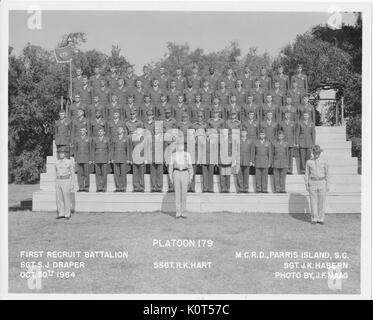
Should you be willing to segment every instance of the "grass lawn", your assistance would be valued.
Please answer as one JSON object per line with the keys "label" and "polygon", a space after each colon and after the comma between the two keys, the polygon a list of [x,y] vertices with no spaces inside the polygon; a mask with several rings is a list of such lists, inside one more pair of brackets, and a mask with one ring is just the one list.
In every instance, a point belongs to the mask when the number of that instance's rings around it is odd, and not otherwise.
{"label": "grass lawn", "polygon": [[[158,293],[240,294],[269,293],[279,294],[294,293],[315,294],[319,293],[332,294],[339,293],[343,294],[360,292],[360,214],[344,214],[328,215],[324,226],[313,226],[302,215],[250,213],[213,213],[191,214],[187,220],[175,220],[173,216],[161,212],[124,214],[116,213],[75,213],[71,220],[55,220],[55,213],[23,211],[9,211],[9,291],[13,293]],[[336,292],[328,288],[327,279],[280,279],[275,277],[275,273],[286,271],[315,272],[328,270],[284,270],[283,266],[285,262],[317,262],[342,261],[333,259],[318,259],[314,260],[298,258],[271,259],[237,259],[235,255],[237,251],[263,252],[267,256],[272,252],[328,252],[332,255],[336,252],[346,252],[349,258],[343,261],[348,263],[348,279],[342,281],[342,288]],[[56,269],[54,270],[75,271],[76,278],[64,279],[54,276],[43,279],[41,290],[30,290],[27,285],[27,280],[20,278],[21,261],[79,261],[84,262],[85,267],[81,269]],[[128,259],[46,259],[20,258],[20,252],[29,250],[58,251],[128,251]],[[153,245],[153,241],[158,239],[164,241],[168,239],[210,239],[214,242],[211,248],[196,247],[188,248],[164,248]],[[155,269],[153,263],[160,261],[211,261],[211,269]],[[17,203],[16,197],[11,196],[10,206]],[[20,195],[26,196],[25,189]]]}

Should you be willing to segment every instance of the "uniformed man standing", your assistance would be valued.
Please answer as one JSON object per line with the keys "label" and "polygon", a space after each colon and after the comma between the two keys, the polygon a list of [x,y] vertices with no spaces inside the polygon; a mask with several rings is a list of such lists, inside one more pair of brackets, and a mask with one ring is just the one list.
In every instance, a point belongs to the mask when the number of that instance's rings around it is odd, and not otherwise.
{"label": "uniformed man standing", "polygon": [[154,118],[154,114],[152,110],[148,108],[147,113],[147,118],[144,122],[144,126],[145,128],[151,136],[152,142],[152,158],[150,163],[148,163],[150,166],[150,172],[151,192],[162,192],[163,186],[163,156],[161,160],[156,159],[155,155],[155,151],[156,146],[155,141],[156,135],[159,136],[163,132],[156,132],[156,130]]}
{"label": "uniformed man standing", "polygon": [[[209,160],[207,152],[207,143],[206,145],[207,139],[202,146],[201,150],[198,149],[198,136],[202,136],[206,134],[206,130],[208,126],[205,120],[205,113],[201,111],[197,115],[197,121],[193,123],[193,127],[196,131],[195,130],[196,138],[196,159],[195,172],[199,166],[202,168],[202,192],[209,192],[209,190],[213,190],[213,180],[209,181],[209,176],[213,176],[213,172],[214,166],[211,167],[211,172],[209,173],[210,166],[209,165]],[[202,159],[204,154],[206,155],[206,159]],[[201,158],[201,161],[197,160]],[[208,185],[210,181],[211,185]]]}
{"label": "uniformed man standing", "polygon": [[256,192],[259,193],[268,193],[267,189],[268,187],[268,170],[271,165],[271,158],[272,154],[271,147],[271,142],[265,138],[265,132],[262,128],[259,133],[259,138],[254,144],[252,149],[253,155],[252,153],[253,165],[255,166],[255,170]]}
{"label": "uniformed man standing", "polygon": [[184,146],[183,139],[181,138],[176,140],[176,151],[171,154],[171,157],[168,170],[169,174],[169,180],[173,183],[175,190],[176,214],[176,219],[181,217],[185,218],[187,217],[186,210],[186,206],[187,190],[188,186],[192,179],[193,174],[193,170],[191,158],[190,154],[184,150]]}
{"label": "uniformed man standing", "polygon": [[76,78],[75,76],[72,80],[72,84],[73,94],[74,95],[79,92],[83,85],[83,81],[82,70],[79,66],[76,70]]}
{"label": "uniformed man standing", "polygon": [[195,103],[189,106],[190,113],[191,117],[190,117],[192,122],[193,122],[197,121],[199,112],[203,112],[204,114],[204,119],[207,115],[207,114],[208,107],[201,102],[201,94],[199,93],[197,93],[195,97]]}
{"label": "uniformed man standing", "polygon": [[300,64],[298,64],[296,74],[292,76],[292,81],[296,81],[298,89],[303,93],[307,94],[308,92],[308,81],[307,76],[302,73],[302,65]]}
{"label": "uniformed man standing", "polygon": [[304,112],[308,112],[310,116],[310,120],[314,123],[316,122],[315,108],[309,103],[309,99],[308,95],[304,95],[302,104],[300,104],[298,108],[299,113],[300,117]]}
{"label": "uniformed man standing", "polygon": [[290,85],[289,78],[288,76],[284,74],[284,70],[282,65],[281,64],[278,68],[278,72],[274,77],[274,82],[278,82],[279,83],[279,87],[281,90],[281,91],[285,92],[290,89]]}
{"label": "uniformed man standing", "polygon": [[[184,138],[184,149],[187,150],[187,144],[188,130],[193,128],[194,130],[193,125],[189,119],[189,116],[187,112],[182,113],[182,118],[180,122],[178,122],[177,127],[183,134]],[[197,166],[193,165],[193,175],[191,180],[189,184],[188,192],[190,192],[194,193],[195,191],[195,175],[196,167]]]}
{"label": "uniformed man standing", "polygon": [[86,106],[89,106],[92,102],[92,97],[93,89],[89,86],[88,81],[88,77],[85,75],[83,75],[82,78],[82,85],[80,89],[78,91],[80,95],[80,99],[82,103]]}
{"label": "uniformed man standing", "polygon": [[213,91],[217,90],[218,86],[219,75],[215,72],[215,68],[211,66],[210,68],[209,66],[209,74],[206,78],[209,84],[209,88]]}
{"label": "uniformed man standing", "polygon": [[285,112],[284,120],[279,124],[279,130],[281,130],[284,134],[284,139],[288,144],[288,169],[287,173],[289,174],[293,174],[293,157],[295,144],[296,128],[296,124],[295,122],[290,120],[291,115],[290,112]]}
{"label": "uniformed man standing", "polygon": [[249,187],[249,181],[250,167],[252,163],[252,158],[251,160],[252,152],[252,143],[247,137],[247,131],[243,130],[241,131],[240,150],[240,161],[238,173],[237,172],[236,177],[237,193],[248,193]]}
{"label": "uniformed man standing", "polygon": [[260,106],[254,103],[254,99],[252,93],[249,92],[247,96],[247,103],[243,106],[243,110],[242,112],[243,120],[241,121],[245,121],[248,120],[249,114],[251,111],[254,115],[254,118],[257,122],[259,126],[261,123],[262,116],[261,113],[262,110],[261,110]]}
{"label": "uniformed man standing", "polygon": [[[118,133],[118,129],[120,126],[124,128],[125,128],[125,123],[120,117],[119,110],[115,110],[112,117],[107,123],[107,129],[108,135],[110,139],[114,138]],[[125,130],[124,129],[124,134],[127,135],[127,131]]]}
{"label": "uniformed man standing", "polygon": [[274,180],[274,187],[276,193],[286,193],[286,178],[288,167],[288,143],[284,139],[284,134],[282,131],[278,131],[278,138],[274,143],[273,141],[272,152],[273,152],[272,157],[273,161],[272,161]]}
{"label": "uniformed man standing", "polygon": [[145,188],[144,178],[145,164],[143,163],[138,163],[134,161],[133,156],[133,149],[142,141],[135,141],[134,136],[138,129],[144,129],[144,123],[138,119],[136,110],[132,110],[130,113],[130,119],[126,122],[126,126],[131,150],[132,157],[131,162],[132,162],[133,180],[133,192],[144,192]]}
{"label": "uniformed man standing", "polygon": [[[201,101],[203,105],[209,106],[211,105],[214,91],[211,88],[208,80],[207,79],[203,79],[202,82],[202,87],[199,91],[199,93],[201,97]],[[214,89],[215,91],[215,88]]]}
{"label": "uniformed man standing", "polygon": [[100,67],[96,66],[94,68],[94,75],[92,75],[89,79],[89,83],[93,90],[93,95],[100,87],[100,80],[102,76],[101,77],[100,71]]}
{"label": "uniformed man standing", "polygon": [[172,115],[174,119],[178,122],[180,122],[182,118],[183,113],[189,113],[189,109],[187,105],[184,102],[184,96],[181,94],[179,94],[178,99],[178,103],[172,107]]}
{"label": "uniformed man standing", "polygon": [[176,86],[177,90],[182,91],[186,88],[186,80],[184,76],[182,74],[182,70],[181,66],[177,66],[176,70],[176,74],[175,78]]}
{"label": "uniformed man standing", "polygon": [[78,111],[79,109],[83,110],[83,115],[86,114],[86,105],[81,101],[80,100],[80,95],[78,92],[74,97],[74,101],[71,105],[69,109],[69,117],[73,122],[78,116]]}
{"label": "uniformed man standing", "polygon": [[[64,110],[60,110],[59,115],[59,120],[56,120],[55,123],[54,138],[57,149],[57,151],[63,148],[65,149],[70,147],[71,131],[71,123],[66,117],[66,113]],[[69,152],[68,151],[65,158],[69,158]]]}
{"label": "uniformed man standing", "polygon": [[321,151],[323,151],[318,144],[312,147],[312,159],[308,160],[306,164],[305,181],[306,188],[309,193],[310,197],[311,209],[311,223],[314,224],[318,223],[324,225],[325,213],[326,193],[329,192],[329,171],[328,164],[325,159],[320,158]]}
{"label": "uniformed man standing", "polygon": [[267,70],[265,66],[262,66],[260,73],[259,79],[261,88],[263,88],[263,90],[267,91],[271,90],[272,86],[271,78],[267,75]]}
{"label": "uniformed man standing", "polygon": [[258,137],[259,129],[259,125],[257,121],[255,121],[254,112],[254,110],[250,110],[248,114],[248,119],[242,123],[242,129],[246,131],[247,133],[247,137],[250,141],[250,143],[254,143]]}
{"label": "uniformed man standing", "polygon": [[79,188],[78,192],[88,192],[90,184],[90,170],[89,166],[92,162],[91,145],[91,138],[87,134],[86,128],[82,127],[80,130],[80,136],[75,138],[74,143],[74,159],[77,165],[77,172],[78,184]]}
{"label": "uniformed man standing", "polygon": [[125,131],[124,126],[119,126],[117,130],[117,134],[111,139],[110,148],[110,154],[109,158],[114,167],[114,172],[115,192],[126,192],[127,180],[127,166],[130,162],[131,157],[129,145]]}
{"label": "uniformed man standing", "polygon": [[63,148],[58,151],[59,156],[56,161],[55,166],[56,179],[55,186],[56,193],[57,219],[61,219],[64,218],[68,220],[71,216],[71,192],[74,188],[74,165],[72,160],[66,158],[65,154],[65,150]]}
{"label": "uniformed man standing", "polygon": [[71,133],[72,137],[71,140],[72,142],[74,138],[78,136],[81,128],[84,127],[86,130],[88,136],[90,136],[90,123],[88,119],[84,117],[84,112],[82,108],[78,108],[77,113],[77,118],[73,120],[72,125],[72,129]]}
{"label": "uniformed man standing", "polygon": [[262,122],[261,128],[264,130],[266,138],[272,142],[275,140],[277,133],[278,126],[276,122],[272,120],[272,115],[273,117],[272,111],[268,111],[267,113],[266,120]]}
{"label": "uniformed man standing", "polygon": [[185,103],[189,106],[193,104],[195,101],[195,96],[197,93],[199,89],[194,89],[193,84],[193,80],[190,78],[189,77],[187,81],[187,85],[186,89],[183,90],[184,98]]}
{"label": "uniformed man standing", "polygon": [[[171,108],[166,108],[165,111],[165,116],[163,120],[163,133],[166,134],[168,130],[177,129],[177,122],[172,116],[172,112]],[[167,192],[170,193],[174,192],[174,187],[171,179],[170,178],[170,172],[168,172],[168,188]],[[172,142],[164,140],[164,152],[166,149]]]}
{"label": "uniformed man standing", "polygon": [[96,192],[106,192],[107,188],[107,167],[110,162],[109,160],[110,146],[110,142],[109,138],[105,136],[105,132],[103,128],[98,129],[98,137],[92,139],[92,153],[94,161],[92,162],[95,164],[96,180]]}
{"label": "uniformed man standing", "polygon": [[171,79],[170,82],[170,87],[168,91],[167,90],[167,94],[165,93],[162,94],[168,97],[168,101],[171,105],[175,105],[177,103],[179,94],[183,92],[179,90],[178,90],[175,79]]}
{"label": "uniformed man standing", "polygon": [[299,122],[297,126],[297,132],[296,139],[297,143],[296,143],[299,148],[300,156],[300,168],[301,174],[305,174],[305,168],[306,162],[310,159],[311,155],[311,149],[315,142],[315,125],[309,120],[309,116],[308,112],[304,112],[302,121]]}
{"label": "uniformed man standing", "polygon": [[107,81],[109,88],[111,91],[117,88],[118,84],[118,75],[115,66],[112,66],[111,65],[109,74],[107,76]]}
{"label": "uniformed man standing", "polygon": [[100,81],[100,85],[99,89],[94,93],[99,96],[99,99],[104,106],[105,106],[110,102],[111,92],[106,86],[106,80],[105,78],[101,78]]}
{"label": "uniformed man standing", "polygon": [[94,95],[93,98],[93,102],[87,109],[87,116],[88,120],[92,121],[94,120],[96,116],[96,112],[99,110],[100,111],[103,118],[104,119],[106,119],[106,106],[100,103],[98,95]]}
{"label": "uniformed man standing", "polygon": [[244,71],[241,77],[240,77],[242,81],[243,87],[246,91],[250,91],[253,88],[254,84],[254,79],[250,70],[250,69],[249,65],[245,65],[244,70]]}
{"label": "uniformed man standing", "polygon": [[286,112],[287,114],[288,112],[290,116],[290,120],[296,123],[297,123],[299,119],[299,115],[297,107],[295,107],[292,103],[292,99],[290,95],[286,97],[286,102],[284,106],[280,108],[279,117],[279,122],[284,121]]}

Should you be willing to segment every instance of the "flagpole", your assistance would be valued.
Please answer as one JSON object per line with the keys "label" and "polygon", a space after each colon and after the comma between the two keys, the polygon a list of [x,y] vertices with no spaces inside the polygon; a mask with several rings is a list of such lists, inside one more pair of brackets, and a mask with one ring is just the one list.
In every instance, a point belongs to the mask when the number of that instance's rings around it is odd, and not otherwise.
{"label": "flagpole", "polygon": [[63,110],[63,96],[61,96],[60,103],[60,109]]}
{"label": "flagpole", "polygon": [[72,94],[73,96],[72,89],[72,62],[71,64],[72,60],[72,58],[69,63],[69,71],[70,75],[69,73],[70,79],[70,98],[72,101]]}

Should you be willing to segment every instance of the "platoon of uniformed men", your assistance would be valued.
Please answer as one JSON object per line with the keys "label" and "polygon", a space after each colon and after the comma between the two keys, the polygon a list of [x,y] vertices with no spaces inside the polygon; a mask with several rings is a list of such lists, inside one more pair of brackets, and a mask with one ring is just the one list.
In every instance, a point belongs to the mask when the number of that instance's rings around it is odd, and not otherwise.
{"label": "platoon of uniformed men", "polygon": [[[230,175],[234,174],[238,193],[248,193],[250,170],[255,172],[255,188],[258,193],[268,193],[268,172],[272,170],[274,178],[274,192],[286,193],[286,174],[293,174],[293,158],[295,149],[300,153],[300,173],[304,174],[315,140],[315,109],[309,102],[307,77],[302,71],[302,65],[298,66],[294,75],[290,77],[284,73],[284,68],[279,66],[273,77],[269,77],[267,68],[262,66],[258,75],[253,75],[248,65],[237,75],[230,66],[218,74],[213,66],[209,67],[207,75],[202,76],[197,65],[192,65],[190,76],[184,77],[182,66],[177,67],[174,74],[168,73],[166,66],[161,66],[155,75],[149,66],[144,66],[144,75],[136,77],[132,66],[128,66],[122,75],[113,65],[105,75],[98,66],[91,77],[84,75],[81,68],[76,68],[76,76],[73,80],[73,102],[67,111],[61,110],[55,125],[55,141],[58,150],[64,150],[74,157],[78,176],[79,192],[89,192],[89,174],[94,172],[96,176],[96,192],[107,191],[107,173],[114,173],[116,192],[125,192],[127,188],[127,174],[132,170],[133,192],[145,192],[144,173],[151,172],[151,192],[161,192],[163,187],[163,174],[167,172],[166,160],[155,157],[156,140],[160,133],[172,129],[179,129],[184,135],[186,147],[188,129],[195,129],[195,142],[202,136],[207,137],[206,149],[202,150],[196,145],[193,166],[193,175],[188,191],[195,192],[195,173],[201,173],[202,192],[214,192],[213,175],[219,173],[219,190],[223,193],[230,193]],[[219,138],[214,140],[213,130],[228,129],[229,152],[233,153],[232,136],[235,129],[239,129],[240,158],[239,163],[229,164],[223,162],[220,156],[214,161],[208,156],[219,149]],[[152,145],[151,156],[142,163],[134,161],[135,154],[134,149],[145,137],[137,137],[138,129],[151,133]],[[164,151],[173,141],[166,139],[162,142]],[[168,192],[174,192],[173,185],[169,178]],[[163,120],[163,127],[158,129],[154,123]],[[205,152],[207,161],[201,161],[200,152]]]}

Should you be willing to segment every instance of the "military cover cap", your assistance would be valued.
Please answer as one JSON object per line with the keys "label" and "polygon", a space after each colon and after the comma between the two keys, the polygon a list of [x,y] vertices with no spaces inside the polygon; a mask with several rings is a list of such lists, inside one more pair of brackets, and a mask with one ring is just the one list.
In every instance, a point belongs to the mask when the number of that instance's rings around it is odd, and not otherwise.
{"label": "military cover cap", "polygon": [[314,145],[312,148],[312,153],[316,153],[319,154],[324,150],[318,145]]}

